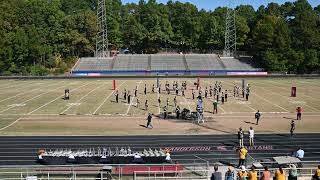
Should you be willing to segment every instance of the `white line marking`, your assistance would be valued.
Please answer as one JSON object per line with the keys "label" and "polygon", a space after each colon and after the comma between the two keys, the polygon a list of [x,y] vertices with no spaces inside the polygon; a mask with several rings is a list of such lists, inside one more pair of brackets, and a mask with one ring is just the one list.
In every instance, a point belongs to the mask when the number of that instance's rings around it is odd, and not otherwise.
{"label": "white line marking", "polygon": [[[18,104],[25,104],[25,103],[37,98],[45,94],[47,94],[60,88],[66,86],[64,85],[62,86],[61,86],[57,88],[50,91],[45,92],[38,95],[34,97],[20,103]],[[17,106],[10,106],[10,107],[1,111],[0,112],[1,113],[11,109]],[[56,85],[55,83],[54,85]],[[53,86],[52,84],[51,86]]]}
{"label": "white line marking", "polygon": [[16,120],[10,124],[0,129],[0,131],[4,130],[10,127],[22,119],[23,118],[20,118]]}
{"label": "white line marking", "polygon": [[40,87],[29,91],[23,92],[13,96],[11,96],[7,98],[0,100],[0,102],[2,102],[13,98],[17,97],[21,95],[27,94],[40,89],[42,88]]}
{"label": "white line marking", "polygon": [[[58,97],[49,102],[48,102],[41,106],[26,114],[28,114],[29,115],[38,110],[50,104],[60,98],[61,98],[61,95],[58,96]],[[71,90],[70,92],[76,91],[76,90],[89,84],[90,82],[87,83],[81,86],[76,88],[76,89]]]}
{"label": "white line marking", "polygon": [[[97,112],[103,105],[111,96],[112,95],[114,94],[114,89],[104,100],[95,110],[92,114],[95,115]],[[123,81],[121,85],[120,83],[120,86],[116,88],[116,90],[122,86],[126,81],[124,81],[124,83]]]}
{"label": "white line marking", "polygon": [[[104,85],[106,84],[103,84],[95,88],[89,92],[85,95],[75,102],[76,103],[78,103],[83,99],[93,92],[97,89],[103,86]],[[70,106],[68,107],[59,114],[64,114],[66,112],[72,107],[74,106]]]}
{"label": "white line marking", "polygon": [[[289,101],[289,103],[294,104],[292,103],[290,98],[280,94],[281,93],[271,92],[271,94],[275,94]],[[304,104],[304,106],[307,106],[316,111],[320,111],[320,110],[317,109],[307,104]],[[258,87],[264,90],[265,91],[270,92],[268,91],[264,88],[262,87]],[[276,87],[278,86],[276,86],[271,84],[271,85]],[[281,88],[281,87],[277,87],[279,88]]]}
{"label": "white line marking", "polygon": [[[131,100],[130,104],[127,110],[125,115],[128,115],[129,111],[131,107],[135,97],[134,96]],[[141,81],[137,84],[139,84],[137,87],[137,91],[139,88],[140,84],[141,86],[142,81]]]}

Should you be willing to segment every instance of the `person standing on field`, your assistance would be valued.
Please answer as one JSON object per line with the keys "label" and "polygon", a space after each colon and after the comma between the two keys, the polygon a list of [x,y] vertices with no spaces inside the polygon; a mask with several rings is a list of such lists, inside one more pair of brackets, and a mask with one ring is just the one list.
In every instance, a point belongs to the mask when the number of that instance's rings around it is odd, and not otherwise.
{"label": "person standing on field", "polygon": [[146,127],[149,128],[153,128],[152,124],[151,126],[152,117],[151,113],[149,113],[147,119],[147,123]]}
{"label": "person standing on field", "polygon": [[295,128],[295,123],[293,119],[290,125],[291,125],[290,134],[292,138]]}
{"label": "person standing on field", "polygon": [[258,125],[261,115],[261,113],[259,111],[259,110],[255,113],[256,125]]}
{"label": "person standing on field", "polygon": [[213,100],[213,114],[217,114],[218,112],[218,103],[216,99],[214,102]]}
{"label": "person standing on field", "polygon": [[301,120],[302,112],[302,107],[298,107],[296,108],[297,116],[297,120]]}
{"label": "person standing on field", "polygon": [[250,146],[254,146],[254,131],[252,127],[250,127],[249,132],[249,142]]}

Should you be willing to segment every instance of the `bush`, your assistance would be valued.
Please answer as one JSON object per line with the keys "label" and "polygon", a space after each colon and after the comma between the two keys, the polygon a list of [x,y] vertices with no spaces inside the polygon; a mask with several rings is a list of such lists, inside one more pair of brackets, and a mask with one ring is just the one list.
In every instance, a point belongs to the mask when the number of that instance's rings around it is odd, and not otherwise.
{"label": "bush", "polygon": [[43,76],[48,74],[49,73],[48,69],[44,68],[46,67],[40,66],[32,66],[30,69],[30,74],[34,76]]}

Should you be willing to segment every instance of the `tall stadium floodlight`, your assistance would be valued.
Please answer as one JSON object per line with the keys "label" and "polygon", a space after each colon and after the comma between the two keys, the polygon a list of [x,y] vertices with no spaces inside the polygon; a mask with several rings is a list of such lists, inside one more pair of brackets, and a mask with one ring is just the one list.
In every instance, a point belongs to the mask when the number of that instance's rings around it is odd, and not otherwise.
{"label": "tall stadium floodlight", "polygon": [[225,47],[223,52],[223,56],[226,57],[234,57],[236,54],[236,26],[235,22],[236,10],[234,9],[232,9],[232,5],[230,5],[227,9],[225,33]]}
{"label": "tall stadium floodlight", "polygon": [[98,0],[97,9],[97,23],[98,31],[96,39],[96,57],[99,58],[109,57],[108,40],[107,21],[106,10],[106,5],[105,0]]}

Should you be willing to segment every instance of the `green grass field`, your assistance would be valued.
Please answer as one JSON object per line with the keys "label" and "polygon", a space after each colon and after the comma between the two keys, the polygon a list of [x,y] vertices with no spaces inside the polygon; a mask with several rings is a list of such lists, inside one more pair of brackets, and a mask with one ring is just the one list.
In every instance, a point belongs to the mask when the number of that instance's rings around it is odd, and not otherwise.
{"label": "green grass field", "polygon": [[[0,134],[31,134],[38,129],[37,124],[41,127],[41,118],[45,119],[49,117],[51,123],[46,130],[54,134],[56,129],[62,130],[65,126],[64,132],[68,131],[72,132],[75,131],[81,134],[89,134],[81,131],[86,130],[86,124],[78,125],[73,131],[64,123],[57,125],[52,124],[54,119],[63,119],[85,118],[87,119],[97,117],[105,119],[111,119],[124,117],[130,119],[145,119],[146,114],[150,112],[156,115],[160,113],[166,103],[167,98],[169,98],[169,111],[174,111],[173,100],[175,93],[172,91],[170,95],[166,95],[166,91],[151,93],[152,84],[156,84],[156,80],[144,79],[117,80],[117,87],[119,91],[119,103],[115,103],[115,97],[112,88],[112,80],[103,79],[71,80],[0,80]],[[241,85],[241,79],[201,79],[201,85],[203,90],[211,85],[216,81],[222,81],[222,90],[229,90],[229,96],[228,101],[223,105],[219,105],[219,116],[226,116],[234,114],[241,114],[253,116],[253,113],[259,110],[264,114],[294,113],[297,106],[303,106],[305,114],[315,114],[320,113],[320,79],[246,79],[251,86],[251,94],[248,102],[238,97],[232,97],[233,83]],[[180,85],[182,81],[186,81],[188,85],[185,98],[181,94],[177,97],[178,105],[183,109],[184,107],[195,111],[196,101],[192,99],[191,90],[196,88],[193,84],[197,79],[161,79],[162,89],[167,80],[172,87],[173,81],[178,81]],[[135,96],[129,104],[124,100],[122,93],[125,89],[130,91],[133,96],[136,85],[138,89],[138,96],[140,103],[140,107],[136,107],[136,99]],[[213,97],[205,98],[205,116],[212,117],[212,105]],[[28,130],[27,125],[23,126],[19,126],[24,118],[31,122],[34,118],[36,124]],[[291,85],[297,86],[297,98],[290,97]],[[70,100],[63,100],[64,89],[70,89]],[[144,108],[144,103],[147,99],[149,103],[148,112]],[[144,95],[143,90],[146,83],[148,94]],[[157,101],[159,95],[162,101],[160,108]],[[195,91],[196,96],[199,93]],[[23,133],[24,130],[29,133]]]}

